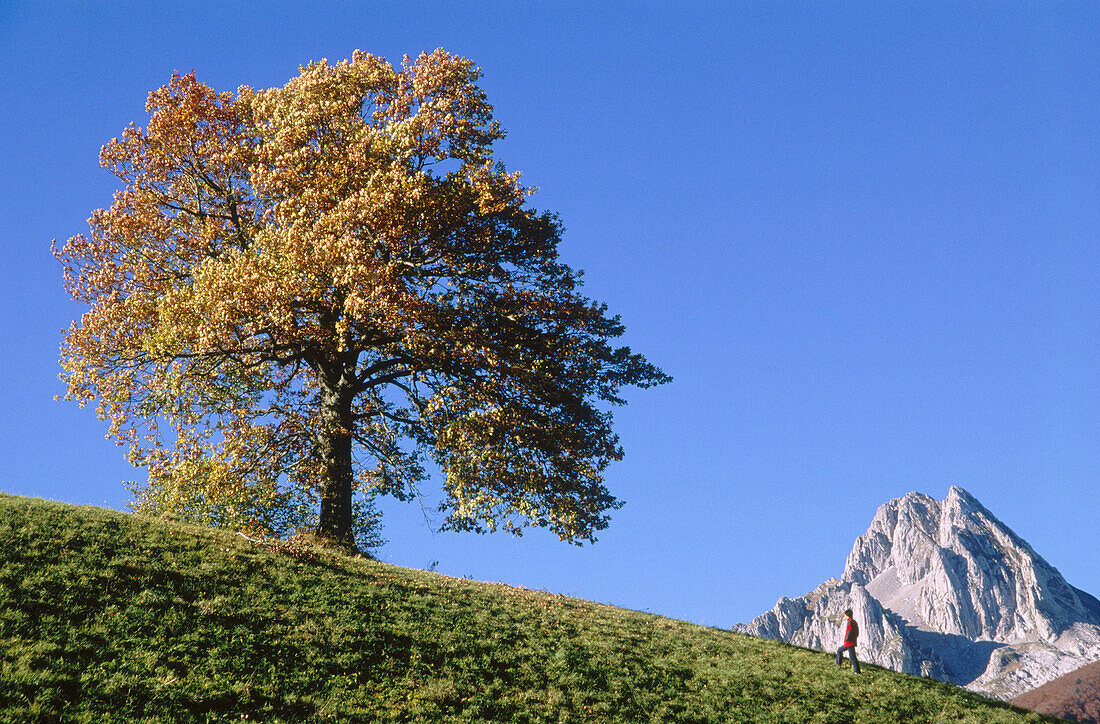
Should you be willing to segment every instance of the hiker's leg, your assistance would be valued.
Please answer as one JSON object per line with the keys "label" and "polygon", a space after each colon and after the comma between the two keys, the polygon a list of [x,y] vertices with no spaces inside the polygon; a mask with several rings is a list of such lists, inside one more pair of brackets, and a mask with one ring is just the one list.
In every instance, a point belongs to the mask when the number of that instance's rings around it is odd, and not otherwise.
{"label": "hiker's leg", "polygon": [[845,646],[842,645],[837,651],[836,656],[836,666],[842,666],[843,661],[843,657]]}
{"label": "hiker's leg", "polygon": [[860,673],[859,663],[858,663],[854,646],[848,648],[848,650],[852,664],[854,673]]}

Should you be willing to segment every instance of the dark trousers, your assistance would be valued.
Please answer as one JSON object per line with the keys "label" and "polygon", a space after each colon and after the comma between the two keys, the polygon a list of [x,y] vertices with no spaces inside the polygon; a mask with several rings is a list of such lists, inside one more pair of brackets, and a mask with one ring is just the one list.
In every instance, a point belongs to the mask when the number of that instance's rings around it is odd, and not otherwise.
{"label": "dark trousers", "polygon": [[841,666],[844,652],[847,651],[849,655],[853,667],[853,671],[857,674],[860,673],[860,668],[856,657],[855,646],[846,642],[845,644],[838,649],[836,656],[836,662],[837,666]]}

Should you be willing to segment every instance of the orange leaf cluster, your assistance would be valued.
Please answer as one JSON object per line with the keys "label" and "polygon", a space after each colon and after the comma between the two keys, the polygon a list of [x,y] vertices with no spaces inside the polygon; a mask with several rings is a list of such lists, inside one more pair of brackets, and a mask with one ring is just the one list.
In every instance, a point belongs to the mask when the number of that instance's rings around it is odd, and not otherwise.
{"label": "orange leaf cluster", "polygon": [[602,486],[602,468],[622,454],[603,403],[620,404],[623,385],[649,386],[669,379],[640,356],[608,344],[623,331],[618,319],[579,293],[579,275],[556,259],[561,230],[554,216],[528,208],[529,190],[493,156],[493,143],[503,137],[471,61],[437,50],[396,66],[358,50],[348,61],[312,63],[281,88],[216,93],[187,73],[149,95],[147,128],[130,127],[103,148],[100,162],[123,184],[110,207],[92,213],[89,235],[76,235],[55,253],[63,265],[66,288],[90,310],[68,330],[61,359],[70,399],[95,405],[113,437],[149,472],[149,483],[136,487],[142,506],[260,532],[280,533],[310,524],[327,537],[353,543],[356,533],[356,503],[376,494],[414,496],[431,460],[444,475],[446,527],[477,530],[545,525],[567,540],[592,539],[618,501]]}

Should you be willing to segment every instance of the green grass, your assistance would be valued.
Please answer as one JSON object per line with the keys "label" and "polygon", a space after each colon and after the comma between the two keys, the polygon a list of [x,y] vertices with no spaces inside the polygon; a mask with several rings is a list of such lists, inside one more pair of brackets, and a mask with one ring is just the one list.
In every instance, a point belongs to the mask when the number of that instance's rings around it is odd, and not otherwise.
{"label": "green grass", "polygon": [[829,655],[646,614],[545,593],[456,579],[317,549],[278,552],[224,532],[135,517],[106,510],[0,495],[0,721],[25,722],[319,721],[698,722],[1036,722],[1049,720],[944,684],[866,666],[861,676],[836,668]]}

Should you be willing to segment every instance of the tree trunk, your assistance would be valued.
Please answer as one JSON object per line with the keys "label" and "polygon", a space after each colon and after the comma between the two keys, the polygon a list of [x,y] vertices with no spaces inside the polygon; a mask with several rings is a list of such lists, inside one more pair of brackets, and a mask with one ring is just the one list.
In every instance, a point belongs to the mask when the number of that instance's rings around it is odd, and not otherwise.
{"label": "tree trunk", "polygon": [[317,534],[321,537],[355,549],[353,509],[354,475],[352,452],[352,395],[346,384],[337,383],[329,385],[322,382],[320,395],[322,428],[319,435],[319,443],[323,479],[321,488],[320,515]]}

